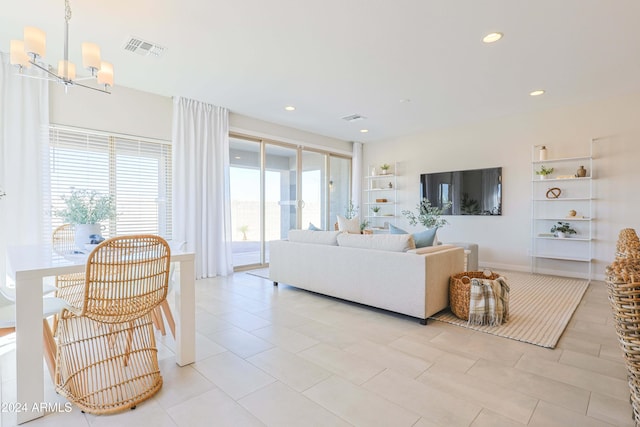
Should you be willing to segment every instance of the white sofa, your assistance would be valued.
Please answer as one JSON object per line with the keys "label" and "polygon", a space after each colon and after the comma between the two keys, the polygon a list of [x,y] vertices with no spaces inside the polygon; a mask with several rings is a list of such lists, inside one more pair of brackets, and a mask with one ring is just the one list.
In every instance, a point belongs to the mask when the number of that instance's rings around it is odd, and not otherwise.
{"label": "white sofa", "polygon": [[276,284],[281,283],[338,298],[399,313],[418,318],[422,324],[426,324],[426,319],[448,306],[448,289],[450,275],[463,271],[464,261],[464,249],[448,245],[416,249],[411,235],[361,235],[327,231],[292,230],[289,234],[289,240],[270,241],[270,279]]}

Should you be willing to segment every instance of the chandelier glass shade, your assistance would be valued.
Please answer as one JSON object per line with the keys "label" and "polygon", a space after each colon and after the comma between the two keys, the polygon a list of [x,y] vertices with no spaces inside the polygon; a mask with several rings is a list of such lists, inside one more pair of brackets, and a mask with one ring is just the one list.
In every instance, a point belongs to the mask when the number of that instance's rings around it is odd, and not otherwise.
{"label": "chandelier glass shade", "polygon": [[[22,76],[33,77],[24,70],[34,67],[45,72],[48,80],[52,80],[65,85],[65,89],[71,86],[78,86],[110,94],[109,90],[114,84],[114,68],[112,64],[101,60],[100,47],[94,43],[82,43],[82,67],[90,72],[90,77],[77,77],[76,72],[76,65],[69,61],[69,22],[71,18],[71,11],[69,0],[65,0],[65,25],[64,58],[58,62],[56,69],[41,62],[46,53],[46,33],[40,29],[33,27],[24,27],[23,40],[10,40],[10,63],[18,67]],[[93,80],[94,84],[89,86],[83,82]]]}

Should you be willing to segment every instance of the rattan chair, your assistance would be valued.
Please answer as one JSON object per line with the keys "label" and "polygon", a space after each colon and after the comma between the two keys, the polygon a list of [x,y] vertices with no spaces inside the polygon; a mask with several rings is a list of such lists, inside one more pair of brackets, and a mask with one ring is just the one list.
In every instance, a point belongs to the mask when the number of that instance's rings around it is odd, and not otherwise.
{"label": "rattan chair", "polygon": [[55,382],[57,391],[82,410],[94,414],[109,414],[133,407],[154,395],[162,385],[162,377],[158,368],[157,350],[150,312],[166,298],[170,263],[170,248],[162,237],[150,235],[116,237],[101,243],[88,257],[83,290],[70,296],[71,309],[62,311],[57,332],[58,345]]}
{"label": "rattan chair", "polygon": [[[55,229],[52,234],[52,249],[58,254],[64,256],[75,253],[77,250],[75,243],[75,228],[73,224],[63,224]],[[70,273],[72,274],[59,275],[55,277],[55,296],[67,300],[72,299],[72,294],[81,292],[85,277],[84,273]],[[56,332],[59,318],[55,315],[53,323],[53,331]]]}
{"label": "rattan chair", "polygon": [[[618,257],[606,270],[606,278],[608,297],[612,308],[615,327],[619,343],[623,353],[628,373],[628,380],[630,391],[630,399],[636,424],[640,426],[640,259],[632,257]],[[625,252],[625,246],[620,239],[618,247],[618,253],[621,249]]]}

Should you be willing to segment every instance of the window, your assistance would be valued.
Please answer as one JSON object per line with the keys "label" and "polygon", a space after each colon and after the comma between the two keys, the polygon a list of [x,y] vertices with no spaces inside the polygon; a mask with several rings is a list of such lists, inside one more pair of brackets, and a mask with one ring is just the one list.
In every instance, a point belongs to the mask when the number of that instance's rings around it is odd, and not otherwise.
{"label": "window", "polygon": [[156,234],[171,239],[171,147],[169,142],[138,138],[86,130],[51,126],[50,131],[49,158],[49,182],[45,186],[46,206],[51,206],[51,222],[45,226],[45,236],[50,236],[53,229],[64,222],[54,213],[62,208],[64,203],[61,196],[69,194],[73,188],[94,190],[100,193],[113,195],[116,206],[116,219],[104,224],[103,236],[108,237],[129,234]]}

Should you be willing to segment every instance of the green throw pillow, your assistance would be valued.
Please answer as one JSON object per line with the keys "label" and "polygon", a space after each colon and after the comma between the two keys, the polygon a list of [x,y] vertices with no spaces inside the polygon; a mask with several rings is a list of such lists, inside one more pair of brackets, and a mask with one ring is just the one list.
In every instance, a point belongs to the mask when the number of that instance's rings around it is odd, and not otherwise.
{"label": "green throw pillow", "polygon": [[[423,231],[416,233],[412,234],[415,242],[416,248],[420,248],[424,247],[433,246],[437,230],[437,228],[433,228],[431,229],[427,229]],[[404,230],[399,228],[389,223],[389,230],[390,234],[409,234]]]}

